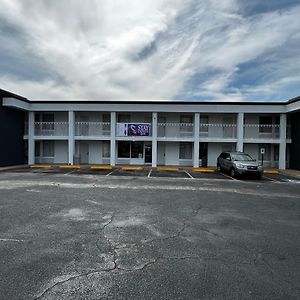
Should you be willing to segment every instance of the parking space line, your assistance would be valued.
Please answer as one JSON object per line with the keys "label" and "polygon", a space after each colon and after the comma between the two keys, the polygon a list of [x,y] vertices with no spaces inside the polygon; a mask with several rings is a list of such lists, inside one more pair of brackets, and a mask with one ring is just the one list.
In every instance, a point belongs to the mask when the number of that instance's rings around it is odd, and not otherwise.
{"label": "parking space line", "polygon": [[116,170],[112,170],[112,171],[105,175],[105,176],[109,176]]}
{"label": "parking space line", "polygon": [[219,174],[223,175],[223,176],[232,180],[234,180],[239,181],[237,179],[230,176],[222,172],[219,172]]}
{"label": "parking space line", "polygon": [[69,172],[63,174],[65,175],[69,175],[79,170],[76,169]]}
{"label": "parking space line", "polygon": [[268,180],[275,182],[281,182],[281,181],[271,178],[267,176],[263,175],[262,178],[266,178]]}
{"label": "parking space line", "polygon": [[152,170],[151,168],[147,176],[149,179],[151,176]]}
{"label": "parking space line", "polygon": [[191,179],[195,179],[194,178],[189,172],[185,171],[184,171]]}

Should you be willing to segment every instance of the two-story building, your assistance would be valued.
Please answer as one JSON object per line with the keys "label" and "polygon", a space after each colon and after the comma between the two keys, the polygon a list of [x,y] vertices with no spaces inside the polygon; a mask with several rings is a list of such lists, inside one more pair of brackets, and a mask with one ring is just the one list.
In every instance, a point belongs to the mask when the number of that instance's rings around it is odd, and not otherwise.
{"label": "two-story building", "polygon": [[[261,149],[265,149],[264,160],[264,166],[284,169],[293,164],[289,158],[294,156],[293,151],[297,151],[297,147],[293,150],[292,128],[291,120],[295,120],[296,113],[300,111],[300,100],[296,98],[288,102],[239,102],[171,101],[158,100],[154,101],[139,100],[135,101],[35,101],[11,96],[3,98],[3,106],[26,112],[24,139],[28,146],[28,163],[78,164],[143,165],[147,165],[155,167],[159,165],[176,166],[216,166],[216,159],[221,152],[230,150],[245,151],[257,160],[261,160]],[[295,132],[293,138],[297,139]]]}

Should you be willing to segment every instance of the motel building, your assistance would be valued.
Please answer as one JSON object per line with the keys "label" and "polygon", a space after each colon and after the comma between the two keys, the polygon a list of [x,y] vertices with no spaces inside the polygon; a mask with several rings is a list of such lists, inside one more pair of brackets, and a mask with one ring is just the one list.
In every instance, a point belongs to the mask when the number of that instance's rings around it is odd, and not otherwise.
{"label": "motel building", "polygon": [[[11,110],[22,111],[24,115],[24,125],[22,138],[26,149],[25,154],[28,164],[68,164],[125,165],[170,166],[215,167],[217,158],[222,151],[243,151],[251,155],[254,159],[261,160],[261,149],[264,148],[264,167],[268,167],[284,169],[291,167],[291,160],[293,156],[298,156],[299,141],[297,137],[299,130],[299,123],[300,99],[296,98],[287,102],[215,102],[181,101],[32,101],[8,92],[2,95],[2,108]],[[293,137],[298,140],[293,144]],[[296,129],[293,135],[293,125]]]}

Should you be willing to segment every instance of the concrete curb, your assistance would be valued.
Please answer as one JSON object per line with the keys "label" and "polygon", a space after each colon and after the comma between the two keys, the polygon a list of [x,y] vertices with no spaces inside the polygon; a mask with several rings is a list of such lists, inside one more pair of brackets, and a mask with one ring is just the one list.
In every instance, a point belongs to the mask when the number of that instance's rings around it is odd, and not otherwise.
{"label": "concrete curb", "polygon": [[279,174],[280,174],[293,177],[300,179],[300,171],[296,170],[289,169],[287,170],[279,170]]}

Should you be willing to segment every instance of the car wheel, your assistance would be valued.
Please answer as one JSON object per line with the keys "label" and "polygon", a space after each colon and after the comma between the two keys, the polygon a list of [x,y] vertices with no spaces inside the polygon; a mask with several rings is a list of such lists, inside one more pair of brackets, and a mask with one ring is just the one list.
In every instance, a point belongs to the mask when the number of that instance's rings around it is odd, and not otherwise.
{"label": "car wheel", "polygon": [[257,179],[261,179],[262,175],[260,174],[256,176]]}
{"label": "car wheel", "polygon": [[230,172],[230,176],[234,178],[236,177],[236,173],[234,168],[231,168]]}
{"label": "car wheel", "polygon": [[217,171],[220,172],[222,171],[222,169],[220,165],[221,164],[217,164]]}

